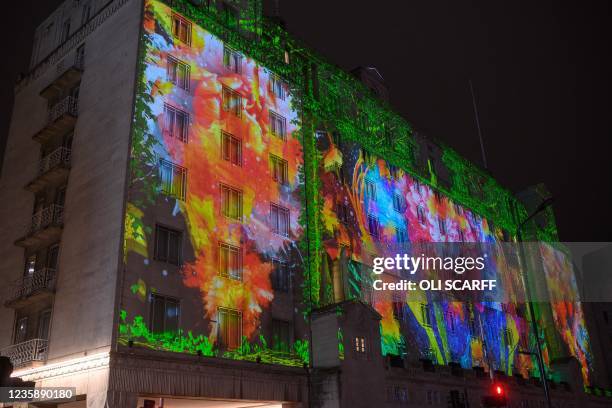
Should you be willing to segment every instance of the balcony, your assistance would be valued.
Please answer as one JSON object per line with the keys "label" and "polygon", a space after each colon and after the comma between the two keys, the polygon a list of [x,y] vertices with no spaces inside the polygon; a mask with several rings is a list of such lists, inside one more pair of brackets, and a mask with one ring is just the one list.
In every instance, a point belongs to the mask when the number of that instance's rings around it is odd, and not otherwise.
{"label": "balcony", "polygon": [[42,363],[46,360],[48,348],[48,340],[36,338],[12,345],[1,350],[0,351],[0,355],[8,357],[15,368],[23,367],[23,366],[34,363]]}
{"label": "balcony", "polygon": [[51,268],[42,268],[31,274],[26,275],[16,281],[9,287],[9,292],[5,304],[6,307],[19,308],[49,297],[53,295],[55,286],[56,270]]}
{"label": "balcony", "polygon": [[24,188],[30,191],[36,193],[48,187],[58,186],[66,181],[69,173],[71,158],[71,149],[64,147],[60,147],[39,161],[37,176]]}
{"label": "balcony", "polygon": [[73,129],[78,116],[78,99],[71,96],[67,96],[60,100],[50,107],[48,114],[47,121],[43,128],[39,132],[34,135],[33,139],[42,144],[55,137],[63,136]]}
{"label": "balcony", "polygon": [[33,215],[31,223],[25,236],[16,241],[15,245],[27,248],[37,248],[45,245],[49,245],[56,241],[60,238],[63,225],[63,207],[55,204],[44,208]]}
{"label": "balcony", "polygon": [[[47,87],[40,92],[40,95],[48,100],[53,100],[55,99],[67,90],[71,89],[80,82],[84,67],[84,54],[81,52],[77,52],[73,60],[68,60],[67,58],[59,62],[57,66],[56,77]],[[67,60],[69,64],[67,65]]]}

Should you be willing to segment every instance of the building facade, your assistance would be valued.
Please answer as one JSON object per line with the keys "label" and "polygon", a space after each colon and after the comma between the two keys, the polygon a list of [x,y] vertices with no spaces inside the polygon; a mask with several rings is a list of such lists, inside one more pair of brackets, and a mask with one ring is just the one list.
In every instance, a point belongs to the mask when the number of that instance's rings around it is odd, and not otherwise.
{"label": "building facade", "polygon": [[[599,385],[580,302],[538,304],[533,316],[517,296],[525,291],[518,255],[492,251],[490,265],[502,278],[510,302],[435,301],[426,294],[405,301],[371,296],[372,259],[412,243],[447,242],[487,243],[490,247],[523,239],[555,242],[556,232],[550,209],[523,228],[523,222],[541,201],[545,192],[536,188],[520,200],[449,147],[419,133],[388,107],[378,71],[370,69],[343,72],[295,40],[279,24],[263,17],[261,1],[256,1],[68,0],[37,29],[30,72],[18,84],[0,187],[3,196],[0,277],[8,290],[3,299],[0,349],[16,366],[15,374],[43,386],[75,386],[79,398],[65,407],[225,407],[268,406],[272,407],[477,406],[490,387],[490,373],[508,386],[511,406],[537,406],[543,402],[542,383],[533,352],[535,337],[529,326],[534,317],[543,329],[544,357],[552,398],[557,406],[605,406],[611,399],[583,392]],[[535,290],[561,294],[578,292],[563,250],[544,243],[533,258],[536,267],[526,283]]]}

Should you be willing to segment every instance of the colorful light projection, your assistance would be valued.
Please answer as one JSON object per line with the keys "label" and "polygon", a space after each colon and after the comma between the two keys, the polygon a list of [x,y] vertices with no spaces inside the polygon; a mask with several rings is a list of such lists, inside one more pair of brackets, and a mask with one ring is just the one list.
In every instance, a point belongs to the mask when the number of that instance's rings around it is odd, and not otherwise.
{"label": "colorful light projection", "polygon": [[[504,291],[510,292],[506,297],[511,300],[520,298],[515,291],[522,288],[517,260],[508,258],[506,252],[494,246],[504,238],[501,230],[492,227],[488,221],[457,204],[384,161],[366,153],[354,143],[343,142],[337,147],[331,134],[320,132],[316,143],[323,158],[320,173],[324,200],[322,241],[326,257],[322,270],[321,298],[328,302],[341,300],[343,296],[367,298],[382,316],[381,329],[383,353],[398,355],[416,350],[421,358],[429,358],[440,365],[455,361],[464,367],[481,366],[510,373],[517,372],[528,375],[535,365],[530,356],[518,353],[520,343],[524,347],[530,343],[529,327],[521,305],[515,302],[503,305],[493,302],[472,304],[454,301],[434,302],[428,293],[415,293],[401,302],[392,299],[370,298],[365,290],[371,277],[369,265],[374,256],[391,256],[407,242],[487,242],[490,250],[487,267],[495,272]],[[339,289],[347,279],[346,290]],[[347,266],[343,276],[343,262]]]}
{"label": "colorful light projection", "polygon": [[[270,306],[275,294],[271,282],[273,259],[287,261],[291,270],[302,268],[291,259],[300,259],[295,254],[303,229],[298,221],[301,211],[299,170],[302,164],[302,147],[296,136],[296,116],[287,87],[257,62],[224,46],[223,42],[205,30],[184,20],[178,20],[189,34],[184,35],[176,30],[177,18],[169,7],[159,1],[147,0],[145,4],[142,65],[132,150],[133,165],[132,201],[127,204],[125,250],[146,258],[152,255],[153,230],[142,221],[148,207],[165,195],[160,190],[162,185],[180,198],[164,197],[175,202],[174,216],[183,218],[187,226],[185,238],[193,250],[195,259],[185,261],[180,268],[184,286],[200,290],[204,308],[202,318],[210,322],[209,332],[198,336],[186,334],[187,340],[168,334],[159,339],[147,329],[144,319],[138,316],[129,322],[129,310],[122,313],[121,333],[125,336],[138,337],[143,344],[164,342],[170,350],[191,352],[197,350],[210,356],[217,344],[217,308],[237,309],[242,315],[242,347],[224,355],[241,359],[248,355],[262,355],[269,350],[261,331],[262,315]],[[241,279],[219,275],[220,242],[241,248]],[[179,174],[156,176],[160,159],[186,170],[184,185]],[[299,362],[270,358],[266,361],[299,364],[308,360],[307,343],[298,339],[294,346]],[[272,221],[272,207],[289,215],[278,224]],[[141,298],[146,281],[144,276],[132,293]]]}
{"label": "colorful light projection", "polygon": [[555,248],[551,244],[540,243],[539,248],[548,290],[550,297],[550,303],[555,327],[565,345],[567,353],[576,358],[580,364],[585,385],[589,384],[589,372],[592,362],[592,357],[589,338],[584,317],[582,306],[579,300],[577,283],[571,259],[560,250]]}

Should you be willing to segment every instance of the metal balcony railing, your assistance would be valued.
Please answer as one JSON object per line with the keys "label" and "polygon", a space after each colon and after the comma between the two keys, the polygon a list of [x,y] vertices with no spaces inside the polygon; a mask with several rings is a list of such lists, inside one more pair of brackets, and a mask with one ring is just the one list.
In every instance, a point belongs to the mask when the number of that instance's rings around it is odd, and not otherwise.
{"label": "metal balcony railing", "polygon": [[32,222],[29,229],[29,234],[32,234],[36,232],[46,228],[52,225],[61,225],[63,222],[63,206],[53,204],[44,208],[36,213],[32,217]]}
{"label": "metal balcony railing", "polygon": [[12,345],[1,350],[0,351],[0,355],[8,357],[11,361],[15,368],[35,361],[45,361],[47,356],[48,346],[48,340],[44,339],[36,338]]}
{"label": "metal balcony railing", "polygon": [[38,175],[41,175],[45,173],[59,165],[69,165],[71,158],[71,149],[64,147],[60,147],[55,150],[40,160],[39,165]]}
{"label": "metal balcony railing", "polygon": [[48,116],[48,122],[53,122],[65,114],[69,114],[76,117],[78,112],[78,100],[71,96],[67,96],[56,103],[49,109]]}
{"label": "metal balcony railing", "polygon": [[[85,56],[82,47],[75,52],[74,58],[71,65],[66,66],[66,58],[62,59],[57,65],[56,69],[58,74],[63,74],[67,69],[74,68],[81,71],[84,69],[84,64]],[[67,62],[70,62],[69,58]]]}
{"label": "metal balcony railing", "polygon": [[26,298],[42,290],[53,290],[55,284],[56,270],[52,268],[42,268],[31,274],[26,275],[14,282],[10,288],[10,291],[7,298],[6,303],[7,304]]}

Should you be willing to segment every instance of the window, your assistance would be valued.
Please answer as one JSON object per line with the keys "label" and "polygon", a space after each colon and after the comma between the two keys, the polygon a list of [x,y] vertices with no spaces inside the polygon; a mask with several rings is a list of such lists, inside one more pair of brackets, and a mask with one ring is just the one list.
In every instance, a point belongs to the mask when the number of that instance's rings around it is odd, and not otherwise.
{"label": "window", "polygon": [[339,221],[344,224],[348,224],[349,223],[350,211],[348,204],[344,203],[339,203],[337,207],[337,213]]}
{"label": "window", "polygon": [[458,233],[459,237],[459,241],[461,242],[465,242],[465,233],[463,229],[464,228],[459,228]]}
{"label": "window", "polygon": [[25,266],[24,275],[24,276],[28,277],[33,275],[36,269],[36,254],[34,254],[27,257]]}
{"label": "window", "polygon": [[378,237],[379,235],[379,223],[378,219],[374,216],[373,215],[369,215],[367,216],[368,220],[368,232],[374,237]]}
{"label": "window", "polygon": [[156,260],[176,265],[180,265],[182,252],[182,232],[168,228],[156,224],[155,243],[155,247],[154,256]]}
{"label": "window", "polygon": [[293,332],[291,323],[285,321],[273,319],[272,322],[272,348],[274,351],[287,352],[291,352],[292,340],[292,332]]}
{"label": "window", "polygon": [[280,206],[275,204],[270,204],[270,220],[272,233],[273,232],[283,236],[289,236],[289,230],[290,214],[289,209]]}
{"label": "window", "polygon": [[38,328],[38,338],[45,339],[49,339],[49,333],[51,318],[51,310],[47,309],[42,312],[39,317]]}
{"label": "window", "polygon": [[172,28],[173,36],[177,39],[185,44],[190,45],[191,43],[191,23],[182,17],[176,14],[172,14]]}
{"label": "window", "polygon": [[65,21],[62,26],[61,37],[60,42],[62,43],[66,41],[69,38],[70,34],[70,27],[71,23],[69,18],[68,20]]}
{"label": "window", "polygon": [[478,337],[478,332],[477,328],[476,321],[473,317],[470,317],[468,322],[469,326],[470,335],[475,338]]}
{"label": "window", "polygon": [[364,337],[355,337],[354,340],[354,349],[357,355],[363,357],[365,357],[367,353],[367,347],[366,338]]}
{"label": "window", "polygon": [[428,405],[436,405],[440,404],[441,398],[440,399],[440,394],[438,391],[432,390],[427,390],[426,394],[427,404]]}
{"label": "window", "polygon": [[417,180],[415,180],[413,185],[414,189],[417,193],[419,195],[421,195],[421,185],[419,181]]}
{"label": "window", "polygon": [[240,347],[242,334],[242,316],[241,312],[232,309],[218,308],[218,340],[220,348],[227,350],[232,350]]}
{"label": "window", "polygon": [[181,200],[185,200],[186,192],[186,185],[187,169],[164,159],[160,159],[160,176],[162,192],[167,196],[174,197]]}
{"label": "window", "polygon": [[514,340],[512,331],[509,329],[504,329],[504,333],[503,333],[505,345],[508,346],[512,346]]}
{"label": "window", "polygon": [[237,52],[226,45],[225,44],[223,54],[223,62],[224,66],[233,72],[239,74],[241,73],[242,60],[242,56]]}
{"label": "window", "polygon": [[150,325],[152,333],[177,333],[179,327],[180,305],[178,300],[174,298],[165,296],[158,294],[151,294],[151,310]]}
{"label": "window", "polygon": [[408,242],[408,234],[406,228],[397,227],[395,228],[396,234],[396,240],[398,244],[403,244]]}
{"label": "window", "polygon": [[52,245],[49,249],[47,253],[47,264],[46,266],[51,269],[56,270],[58,267],[59,249],[59,245],[55,244],[57,245]]}
{"label": "window", "polygon": [[270,155],[270,160],[272,177],[274,181],[278,182],[280,184],[287,184],[288,178],[288,162],[281,158],[274,155]]}
{"label": "window", "polygon": [[177,138],[183,142],[188,143],[188,136],[189,114],[179,109],[167,104],[164,104],[164,117],[163,130],[166,136]]}
{"label": "window", "polygon": [[222,106],[224,111],[230,112],[237,116],[237,117],[241,117],[242,105],[242,99],[240,94],[236,91],[230,88],[224,86],[222,92]]}
{"label": "window", "polygon": [[609,317],[607,311],[603,311],[602,314],[603,312],[603,319],[606,324],[610,323],[609,322]]}
{"label": "window", "polygon": [[284,140],[286,139],[286,119],[282,116],[270,110],[270,121],[271,131],[273,135],[278,137]]}
{"label": "window", "polygon": [[435,200],[439,203],[443,202],[442,201],[442,194],[441,196],[440,192],[436,191],[435,193],[434,191]]}
{"label": "window", "polygon": [[270,74],[269,84],[269,88],[270,92],[278,98],[282,100],[286,99],[285,98],[285,85],[282,80],[278,76],[274,74]]}
{"label": "window", "polygon": [[271,276],[272,288],[276,291],[284,292],[288,292],[290,285],[290,278],[289,269],[287,263],[273,258],[272,262],[273,266],[273,270]]}
{"label": "window", "polygon": [[438,222],[439,230],[440,234],[445,235],[447,231],[446,230],[446,226],[445,219],[441,217],[438,217]]}
{"label": "window", "polygon": [[230,134],[222,131],[222,159],[228,161],[237,166],[242,166],[242,141]]}
{"label": "window", "polygon": [[27,335],[28,317],[22,317],[18,319],[17,318],[16,322],[14,338],[14,344],[22,343],[22,342],[26,341],[27,337]]}
{"label": "window", "polygon": [[240,221],[242,220],[242,191],[239,190],[226,185],[220,184],[221,194],[221,203],[222,215]]}
{"label": "window", "polygon": [[376,200],[376,186],[374,182],[368,181],[366,179],[365,186],[365,193],[366,199],[372,200]]}
{"label": "window", "polygon": [[446,313],[446,319],[448,323],[448,329],[450,332],[454,332],[455,330],[455,313],[454,313],[450,311]]}
{"label": "window", "polygon": [[430,312],[431,306],[427,304],[421,304],[421,319],[423,324],[427,326],[431,326],[431,314]]}
{"label": "window", "polygon": [[190,74],[190,66],[187,64],[171,56],[167,56],[167,79],[168,81],[185,90],[189,90]]}
{"label": "window", "polygon": [[393,206],[395,211],[401,213],[403,213],[405,209],[405,200],[403,196],[401,194],[395,193],[393,196]]}
{"label": "window", "polygon": [[90,2],[86,2],[88,3],[84,4],[82,12],[82,21],[81,23],[82,25],[88,22],[91,15],[91,4]]}
{"label": "window", "polygon": [[423,225],[425,225],[427,219],[425,216],[425,210],[422,205],[418,205],[420,206],[417,206],[417,219],[418,219],[420,224]]}
{"label": "window", "polygon": [[237,280],[242,280],[242,251],[240,247],[235,246],[225,243],[219,243],[219,274],[222,276]]}

